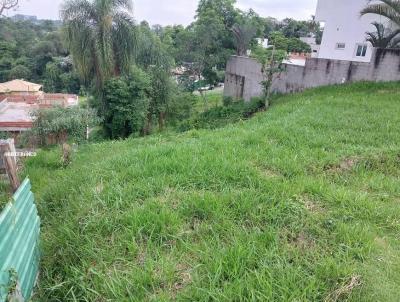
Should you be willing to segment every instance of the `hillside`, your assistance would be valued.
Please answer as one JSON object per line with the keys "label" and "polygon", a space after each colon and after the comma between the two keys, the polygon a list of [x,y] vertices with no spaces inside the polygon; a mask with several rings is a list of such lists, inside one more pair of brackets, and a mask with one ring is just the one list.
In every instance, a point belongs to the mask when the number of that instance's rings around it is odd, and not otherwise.
{"label": "hillside", "polygon": [[40,152],[38,156],[27,163],[26,171],[32,182],[42,222],[42,269],[36,301],[338,301],[398,301],[398,287],[400,283],[400,185],[400,84],[358,84],[346,86],[323,88],[277,98],[267,112],[258,114],[250,120],[212,131],[202,130],[90,145],[80,147],[70,167],[60,168],[58,150]]}

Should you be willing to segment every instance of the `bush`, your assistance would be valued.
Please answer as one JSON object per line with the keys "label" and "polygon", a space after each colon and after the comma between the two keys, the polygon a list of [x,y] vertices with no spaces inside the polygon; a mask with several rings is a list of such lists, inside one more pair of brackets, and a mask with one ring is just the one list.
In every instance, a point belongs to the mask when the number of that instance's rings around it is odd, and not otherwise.
{"label": "bush", "polygon": [[224,96],[223,99],[223,104],[224,106],[228,106],[232,105],[234,101],[232,97],[226,96]]}
{"label": "bush", "polygon": [[168,105],[167,110],[167,116],[169,125],[173,126],[177,126],[177,124],[181,121],[188,119],[192,116],[195,103],[196,103],[197,99],[192,93],[183,92],[178,89],[177,90]]}
{"label": "bush", "polygon": [[231,98],[224,98],[224,106],[216,107],[201,113],[194,117],[190,119],[186,120],[179,124],[178,131],[184,132],[193,129],[213,129],[225,126],[231,123],[237,122],[243,119],[247,119],[248,118],[265,107],[265,103],[262,98],[254,98],[249,102],[244,102],[243,100],[235,101]]}
{"label": "bush", "polygon": [[133,134],[137,134],[143,129],[147,116],[149,105],[148,93],[150,90],[150,80],[148,75],[143,71],[136,67],[129,76],[113,78],[106,82],[103,93],[103,104],[97,104],[105,117],[104,124],[105,131],[110,138],[127,138]]}
{"label": "bush", "polygon": [[33,112],[32,115],[34,122],[32,130],[26,134],[35,139],[42,145],[66,142],[67,139],[79,142],[86,139],[86,131],[88,126],[91,127],[99,123],[100,120],[93,109],[87,109],[76,107],[69,108],[55,107],[57,108],[41,109]]}

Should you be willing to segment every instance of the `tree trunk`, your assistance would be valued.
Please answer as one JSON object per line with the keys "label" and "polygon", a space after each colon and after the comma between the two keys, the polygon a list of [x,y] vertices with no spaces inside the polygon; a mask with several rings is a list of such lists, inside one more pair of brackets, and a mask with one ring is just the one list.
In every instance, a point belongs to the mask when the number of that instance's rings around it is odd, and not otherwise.
{"label": "tree trunk", "polygon": [[146,136],[150,134],[152,125],[152,113],[148,113],[147,116],[147,117],[144,128],[143,129],[143,135]]}
{"label": "tree trunk", "polygon": [[160,112],[159,115],[158,120],[159,118],[159,130],[162,131],[164,130],[165,122],[165,112]]}

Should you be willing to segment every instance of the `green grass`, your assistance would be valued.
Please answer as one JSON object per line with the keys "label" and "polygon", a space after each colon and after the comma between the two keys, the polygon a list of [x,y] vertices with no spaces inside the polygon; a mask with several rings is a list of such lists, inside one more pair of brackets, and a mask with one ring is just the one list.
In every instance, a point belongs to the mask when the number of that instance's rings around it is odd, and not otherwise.
{"label": "green grass", "polygon": [[61,169],[58,150],[42,152],[27,163],[26,172],[31,178],[42,222],[42,257],[40,281],[34,301],[344,301],[398,301],[400,278],[400,84],[358,84],[346,86],[322,88],[275,99],[271,108],[249,120],[215,130],[197,130],[179,134],[167,134],[138,139],[81,146],[69,168]]}
{"label": "green grass", "polygon": [[180,132],[197,129],[214,129],[219,128],[241,121],[251,118],[256,113],[265,110],[265,101],[261,98],[254,98],[249,102],[245,102],[242,100],[227,102],[223,105],[213,107],[200,113],[195,113],[189,118],[180,122],[175,129]]}
{"label": "green grass", "polygon": [[213,90],[207,91],[204,92],[205,97],[205,101],[198,91],[195,91],[194,94],[197,98],[197,100],[194,106],[194,111],[198,113],[200,113],[219,106],[222,106],[223,100],[223,89],[219,87]]}
{"label": "green grass", "polygon": [[8,180],[6,175],[3,175],[2,179],[1,177],[0,180],[0,213],[2,210],[12,198],[12,191],[9,180]]}

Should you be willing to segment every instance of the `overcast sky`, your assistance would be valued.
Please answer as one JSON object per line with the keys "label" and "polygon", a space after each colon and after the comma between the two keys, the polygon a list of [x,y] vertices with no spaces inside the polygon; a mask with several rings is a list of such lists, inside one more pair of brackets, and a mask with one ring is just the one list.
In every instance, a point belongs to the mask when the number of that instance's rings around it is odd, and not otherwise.
{"label": "overcast sky", "polygon": [[[134,0],[134,14],[137,21],[147,20],[151,24],[160,24],[164,25],[171,24],[183,24],[187,25],[193,21],[198,0]],[[315,12],[317,0],[238,0],[238,6],[242,9],[252,8],[263,17],[270,16],[280,19],[287,17],[291,17],[297,19],[309,19]],[[20,0],[21,3],[17,11],[9,12],[10,16],[17,13],[37,16],[41,19],[58,19],[58,13],[60,5],[64,0]]]}

